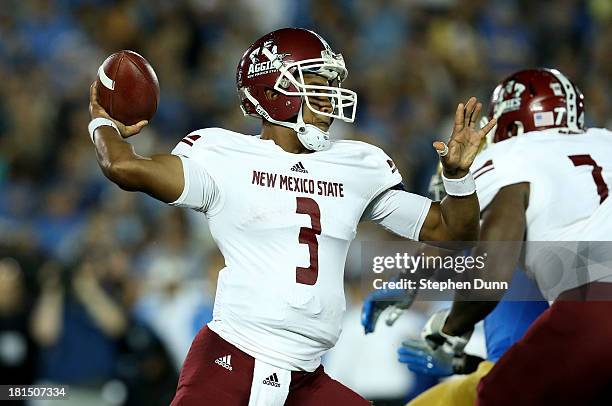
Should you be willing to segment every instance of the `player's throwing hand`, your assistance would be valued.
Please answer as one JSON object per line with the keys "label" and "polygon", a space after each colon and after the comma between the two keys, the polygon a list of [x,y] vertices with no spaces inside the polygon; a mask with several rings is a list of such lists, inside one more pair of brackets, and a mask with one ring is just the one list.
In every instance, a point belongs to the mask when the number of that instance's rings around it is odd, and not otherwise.
{"label": "player's throwing hand", "polygon": [[456,111],[454,127],[448,145],[440,141],[436,141],[432,144],[440,156],[445,176],[455,178],[461,178],[466,175],[478,152],[481,141],[486,135],[496,124],[496,119],[494,118],[487,123],[483,128],[478,130],[475,127],[482,105],[475,97],[471,97],[466,104],[462,103],[459,104]]}
{"label": "player's throwing hand", "polygon": [[111,117],[99,103],[97,91],[97,83],[95,80],[90,87],[90,99],[89,110],[91,119],[100,118],[100,117],[112,120],[116,125],[122,137],[125,138],[138,134],[142,129],[142,128],[148,124],[148,121],[144,120],[130,126],[127,126]]}

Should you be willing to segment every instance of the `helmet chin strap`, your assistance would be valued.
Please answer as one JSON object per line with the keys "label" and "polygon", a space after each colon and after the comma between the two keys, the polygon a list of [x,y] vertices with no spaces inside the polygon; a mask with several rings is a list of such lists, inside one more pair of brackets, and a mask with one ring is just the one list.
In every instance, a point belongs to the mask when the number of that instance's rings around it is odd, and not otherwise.
{"label": "helmet chin strap", "polygon": [[329,133],[321,130],[315,125],[303,123],[303,109],[304,103],[302,103],[298,113],[297,122],[291,126],[296,132],[299,140],[306,148],[312,151],[320,151],[328,149],[331,145]]}
{"label": "helmet chin strap", "polygon": [[255,106],[256,110],[265,120],[278,125],[293,129],[296,133],[303,146],[312,151],[320,151],[328,149],[331,145],[329,133],[324,131],[323,131],[314,125],[304,123],[303,118],[303,107],[305,103],[302,101],[297,117],[296,123],[286,122],[273,119],[268,113],[250,93],[246,88],[243,92],[250,102]]}

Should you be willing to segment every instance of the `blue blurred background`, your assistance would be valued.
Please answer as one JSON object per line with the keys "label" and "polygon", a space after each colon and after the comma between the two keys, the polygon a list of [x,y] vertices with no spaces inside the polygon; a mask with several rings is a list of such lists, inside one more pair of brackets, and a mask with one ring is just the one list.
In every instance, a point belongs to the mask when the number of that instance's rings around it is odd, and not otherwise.
{"label": "blue blurred background", "polygon": [[[386,149],[400,169],[409,190],[424,194],[437,162],[430,141],[448,136],[455,105],[473,95],[486,103],[495,84],[515,70],[538,66],[558,68],[573,80],[585,93],[587,126],[612,128],[612,2],[608,0],[513,1],[509,0],[335,0],[192,0],[188,1],[150,0],[2,0],[0,7],[0,363],[2,383],[63,383],[72,385],[73,405],[167,405],[173,395],[180,366],[195,334],[211,317],[216,275],[224,263],[208,233],[206,222],[190,213],[162,205],[143,195],[122,192],[101,175],[86,128],[88,88],[105,56],[120,49],[133,49],[148,58],[158,74],[162,98],[156,117],[133,142],[140,153],[166,152],[193,129],[217,126],[252,134],[259,132],[259,121],[241,116],[235,88],[235,68],[245,49],[259,36],[286,25],[315,29],[345,58],[350,73],[345,85],[360,95],[355,125],[333,124],[333,137],[365,140]],[[325,361],[329,373],[380,405],[401,404],[415,388],[414,376],[395,361],[395,349],[403,337],[418,332],[428,305],[417,306],[394,327],[364,338],[359,325],[359,259],[352,253],[346,266],[348,307],[343,337]],[[360,231],[359,239],[389,237],[366,224]]]}

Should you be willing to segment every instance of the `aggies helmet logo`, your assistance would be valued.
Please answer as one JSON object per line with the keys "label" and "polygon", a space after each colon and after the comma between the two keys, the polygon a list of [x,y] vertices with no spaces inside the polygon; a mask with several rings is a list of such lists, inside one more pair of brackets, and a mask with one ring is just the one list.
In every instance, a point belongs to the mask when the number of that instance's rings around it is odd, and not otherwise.
{"label": "aggies helmet logo", "polygon": [[521,95],[526,90],[526,86],[511,79],[505,86],[501,86],[496,89],[498,94],[493,96],[494,99],[500,100],[499,102],[494,104],[493,107],[494,114],[500,114],[509,112],[519,110],[521,106]]}
{"label": "aggies helmet logo", "polygon": [[268,50],[274,55],[275,59],[282,61],[287,56],[291,54],[285,53],[279,54],[277,45],[275,45],[271,39],[264,42],[262,47],[255,48],[249,55],[251,63],[248,69],[247,76],[249,78],[270,73],[277,70],[273,66],[273,60],[268,59],[262,51],[264,48]]}

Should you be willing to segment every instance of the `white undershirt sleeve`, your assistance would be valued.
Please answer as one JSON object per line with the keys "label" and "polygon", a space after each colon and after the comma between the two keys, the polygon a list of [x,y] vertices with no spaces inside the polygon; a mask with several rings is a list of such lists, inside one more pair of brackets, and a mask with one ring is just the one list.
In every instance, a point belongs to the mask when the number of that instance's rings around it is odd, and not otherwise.
{"label": "white undershirt sleeve", "polygon": [[183,166],[184,180],[184,188],[182,193],[176,201],[169,204],[173,206],[191,208],[199,211],[206,212],[211,209],[219,201],[219,189],[214,180],[204,168],[193,159],[185,156],[179,155]]}
{"label": "white undershirt sleeve", "polygon": [[363,219],[370,220],[382,226],[386,229],[402,237],[414,240],[418,240],[419,234],[430,208],[432,201],[428,198],[401,190],[389,189],[378,196],[368,205],[362,217]]}

